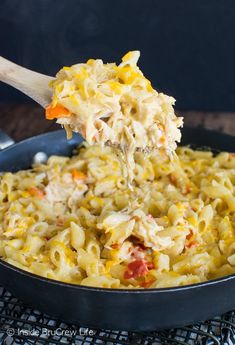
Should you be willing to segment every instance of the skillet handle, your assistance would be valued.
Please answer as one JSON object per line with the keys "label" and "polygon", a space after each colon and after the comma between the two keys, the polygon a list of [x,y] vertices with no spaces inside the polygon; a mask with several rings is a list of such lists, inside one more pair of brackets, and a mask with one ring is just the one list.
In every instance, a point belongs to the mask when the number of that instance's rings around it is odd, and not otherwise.
{"label": "skillet handle", "polygon": [[15,143],[13,139],[11,138],[4,132],[0,129],[0,150],[1,150],[10,146],[14,144]]}

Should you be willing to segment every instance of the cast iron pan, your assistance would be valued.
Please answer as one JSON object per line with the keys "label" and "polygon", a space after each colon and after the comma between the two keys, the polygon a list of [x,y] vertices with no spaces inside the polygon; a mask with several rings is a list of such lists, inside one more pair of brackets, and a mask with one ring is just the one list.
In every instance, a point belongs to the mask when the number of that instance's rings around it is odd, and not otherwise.
{"label": "cast iron pan", "polygon": [[[190,324],[215,316],[235,308],[235,274],[220,279],[183,287],[141,290],[120,290],[86,287],[63,283],[43,278],[26,272],[0,260],[0,283],[15,295],[27,304],[36,308],[41,311],[65,321],[94,328],[147,331],[163,329]],[[40,151],[45,152],[49,156],[53,154],[62,155],[70,155],[74,147],[82,141],[81,136],[75,136],[72,140],[67,141],[63,130],[31,138],[0,151],[0,171],[15,171],[30,167],[34,155]],[[210,147],[215,150],[235,151],[235,137],[201,129],[183,129],[183,144],[191,144],[196,147]]]}

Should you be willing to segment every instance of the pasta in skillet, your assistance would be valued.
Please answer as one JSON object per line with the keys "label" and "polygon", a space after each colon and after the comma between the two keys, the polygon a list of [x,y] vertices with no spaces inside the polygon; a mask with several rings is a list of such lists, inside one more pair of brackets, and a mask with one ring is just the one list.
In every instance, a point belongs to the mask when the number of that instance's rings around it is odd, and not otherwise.
{"label": "pasta in skillet", "polygon": [[211,152],[194,151],[186,147],[177,148],[177,156],[172,160],[165,154],[161,152],[145,155],[139,151],[135,155],[135,164],[133,190],[128,189],[127,180],[123,177],[120,162],[113,147],[106,147],[85,145],[72,158],[53,156],[49,158],[46,164],[35,165],[32,169],[13,173],[4,173],[0,178],[0,255],[3,260],[24,270],[49,278],[69,283],[108,288],[157,288],[192,284],[235,273],[235,158],[233,154],[221,153],[214,157]]}

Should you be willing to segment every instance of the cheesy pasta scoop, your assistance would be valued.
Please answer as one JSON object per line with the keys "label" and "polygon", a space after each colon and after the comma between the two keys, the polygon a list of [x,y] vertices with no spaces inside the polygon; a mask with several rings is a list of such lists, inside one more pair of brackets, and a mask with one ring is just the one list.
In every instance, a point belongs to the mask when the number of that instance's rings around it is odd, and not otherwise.
{"label": "cheesy pasta scoop", "polygon": [[176,149],[176,142],[180,141],[181,137],[180,128],[183,122],[182,118],[175,115],[173,107],[175,99],[153,89],[150,82],[143,74],[137,64],[140,55],[140,51],[132,51],[123,56],[121,64],[109,63],[105,64],[101,59],[95,60],[91,59],[84,63],[77,64],[70,67],[64,67],[57,73],[56,78],[51,85],[53,92],[52,103],[46,108],[46,119],[57,119],[57,122],[65,127],[68,138],[71,137],[72,131],[81,133],[89,144],[108,144],[119,147],[126,161],[130,179],[133,179],[134,155],[135,150],[147,151],[154,149],[163,149],[170,153]]}

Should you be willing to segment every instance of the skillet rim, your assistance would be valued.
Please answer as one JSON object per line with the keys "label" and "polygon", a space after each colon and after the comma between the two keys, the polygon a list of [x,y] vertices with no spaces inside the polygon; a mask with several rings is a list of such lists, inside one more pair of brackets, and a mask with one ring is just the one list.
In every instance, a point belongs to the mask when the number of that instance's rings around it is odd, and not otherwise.
{"label": "skillet rim", "polygon": [[[0,258],[0,266],[7,268],[29,278],[34,279],[50,284],[66,288],[72,288],[78,290],[101,292],[105,292],[119,294],[145,294],[152,293],[150,294],[177,292],[199,288],[206,286],[214,285],[230,281],[235,279],[235,273],[218,278],[202,282],[180,286],[173,287],[159,288],[135,289],[125,289],[109,288],[95,287],[76,284],[68,283],[48,278],[29,272],[18,267],[8,263]],[[52,136],[64,132],[64,129],[58,130],[41,134],[31,137],[27,138],[4,149],[0,151],[0,157],[2,152],[6,152],[13,149],[16,146],[25,144],[30,141],[45,137]],[[213,134],[226,137],[228,139],[235,140],[235,136],[217,131],[204,128],[197,127],[193,127],[185,126],[184,129],[193,130],[201,132]],[[76,139],[73,137],[69,142],[75,142],[76,144]]]}

